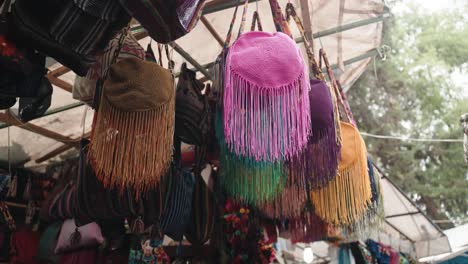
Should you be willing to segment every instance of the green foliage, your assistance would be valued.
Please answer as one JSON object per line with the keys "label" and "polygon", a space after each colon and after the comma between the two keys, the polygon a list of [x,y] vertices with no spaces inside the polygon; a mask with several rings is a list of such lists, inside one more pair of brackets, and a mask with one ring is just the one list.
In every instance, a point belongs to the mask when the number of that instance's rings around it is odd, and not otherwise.
{"label": "green foliage", "polygon": [[[401,135],[417,138],[462,138],[462,132],[459,120],[460,115],[468,111],[468,94],[463,94],[464,90],[453,83],[452,73],[457,72],[468,73],[468,19],[466,15],[468,6],[460,10],[435,13],[431,15],[424,14],[414,6],[385,25],[384,30],[384,43],[391,46],[392,50],[385,61],[376,61],[375,70],[372,66],[364,73],[348,92],[348,98],[361,131],[383,135]],[[468,166],[464,163],[462,143],[447,143],[403,141],[365,137],[369,152],[389,176],[393,179],[424,208],[429,216],[436,220],[450,219],[456,224],[468,223]],[[445,228],[451,225],[440,225]]]}

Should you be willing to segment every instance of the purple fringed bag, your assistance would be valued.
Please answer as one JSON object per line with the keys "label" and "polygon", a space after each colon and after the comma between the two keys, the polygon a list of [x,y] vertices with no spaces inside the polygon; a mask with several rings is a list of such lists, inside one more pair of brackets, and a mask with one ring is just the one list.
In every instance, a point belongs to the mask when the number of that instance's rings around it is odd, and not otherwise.
{"label": "purple fringed bag", "polygon": [[310,80],[311,89],[309,93],[310,105],[310,115],[312,126],[312,132],[308,139],[308,143],[303,152],[291,159],[289,166],[289,175],[292,181],[301,186],[306,183],[313,189],[319,188],[324,186],[336,176],[341,147],[340,140],[340,135],[338,122],[339,120],[337,107],[333,92],[327,84],[321,70],[314,57],[313,46],[306,37],[302,23],[296,12],[292,3],[288,3],[286,9],[288,21],[293,18],[304,41],[311,71],[315,78]]}
{"label": "purple fringed bag", "polygon": [[310,87],[305,65],[299,49],[295,42],[289,37],[281,32],[271,33],[254,31],[242,34],[232,46],[229,51],[226,61],[225,76],[225,87],[223,100],[225,141],[230,151],[238,155],[252,158],[258,161],[276,161],[291,158],[302,150],[306,144],[311,127],[310,118],[309,93]]}

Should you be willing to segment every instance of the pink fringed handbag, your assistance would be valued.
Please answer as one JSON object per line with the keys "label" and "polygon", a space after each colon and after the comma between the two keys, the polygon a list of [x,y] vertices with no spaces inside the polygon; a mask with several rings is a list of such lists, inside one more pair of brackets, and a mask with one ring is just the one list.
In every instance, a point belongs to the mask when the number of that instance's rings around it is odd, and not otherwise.
{"label": "pink fringed handbag", "polygon": [[[231,47],[226,59],[223,106],[225,142],[230,151],[240,156],[249,157],[259,161],[267,161],[272,162],[291,158],[302,150],[307,142],[308,136],[311,130],[309,96],[310,85],[305,63],[297,45],[288,35],[280,32],[273,33],[254,31],[241,34]],[[242,28],[238,33],[242,33]]]}

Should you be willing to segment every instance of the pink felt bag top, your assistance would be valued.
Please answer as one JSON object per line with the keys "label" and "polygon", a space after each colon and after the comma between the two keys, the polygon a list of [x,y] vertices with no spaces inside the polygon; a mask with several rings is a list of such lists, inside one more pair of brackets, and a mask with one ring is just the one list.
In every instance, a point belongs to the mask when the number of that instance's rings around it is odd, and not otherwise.
{"label": "pink felt bag top", "polygon": [[290,37],[280,32],[273,33],[253,31],[241,35],[230,48],[226,59],[224,96],[223,100],[225,141],[230,150],[237,155],[253,158],[258,161],[275,161],[289,159],[301,151],[306,145],[308,136],[311,130],[309,94],[310,85],[305,63],[297,45]]}

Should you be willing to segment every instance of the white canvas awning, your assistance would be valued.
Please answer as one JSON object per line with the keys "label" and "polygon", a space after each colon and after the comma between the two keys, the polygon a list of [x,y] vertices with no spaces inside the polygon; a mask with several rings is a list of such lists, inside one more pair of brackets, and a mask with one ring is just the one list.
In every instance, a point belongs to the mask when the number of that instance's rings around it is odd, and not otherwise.
{"label": "white canvas awning", "polygon": [[382,175],[381,179],[382,193],[384,198],[385,222],[387,230],[395,229],[401,239],[406,240],[412,243],[417,257],[420,258],[450,252],[451,248],[446,234],[424,214],[404,192],[387,177]]}

